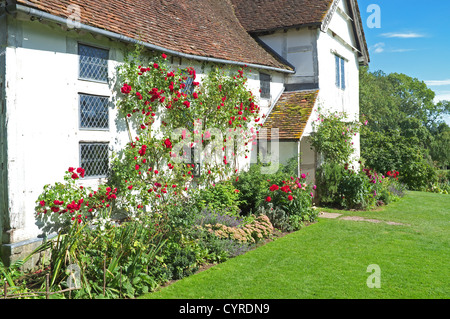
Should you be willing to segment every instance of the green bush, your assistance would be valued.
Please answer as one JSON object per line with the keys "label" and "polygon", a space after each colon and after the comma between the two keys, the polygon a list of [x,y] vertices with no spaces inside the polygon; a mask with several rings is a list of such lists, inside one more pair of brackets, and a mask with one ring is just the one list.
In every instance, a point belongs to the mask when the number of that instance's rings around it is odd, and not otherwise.
{"label": "green bush", "polygon": [[340,196],[338,188],[344,175],[345,170],[343,165],[330,162],[322,164],[316,171],[316,184],[317,188],[316,192],[317,200],[320,205],[327,206],[340,206]]}
{"label": "green bush", "polygon": [[341,199],[341,204],[344,208],[349,209],[364,209],[375,206],[376,202],[377,193],[376,192],[376,187],[372,181],[379,182],[375,179],[369,179],[366,175],[364,171],[356,172],[352,170],[348,170],[343,176],[338,186],[338,191],[340,195]]}
{"label": "green bush", "polygon": [[193,196],[193,201],[195,206],[199,211],[205,208],[208,208],[214,210],[228,211],[232,215],[238,215],[240,212],[239,203],[240,205],[239,194],[240,190],[236,189],[232,183],[228,181],[224,181],[215,184],[211,186],[204,189],[200,189],[195,192]]}
{"label": "green bush", "polygon": [[271,183],[280,184],[288,176],[292,176],[286,174],[286,171],[292,170],[292,164],[285,167],[281,166],[276,173],[270,174],[261,174],[262,164],[255,164],[250,166],[249,170],[241,173],[233,182],[234,187],[239,190],[239,195],[240,207],[242,214],[247,215],[257,212],[259,207],[264,204],[267,194],[267,190]]}

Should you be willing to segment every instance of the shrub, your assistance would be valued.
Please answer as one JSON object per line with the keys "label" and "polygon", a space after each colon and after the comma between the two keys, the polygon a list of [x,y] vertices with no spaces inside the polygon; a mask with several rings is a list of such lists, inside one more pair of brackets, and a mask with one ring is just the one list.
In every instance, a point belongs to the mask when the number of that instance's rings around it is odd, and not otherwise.
{"label": "shrub", "polygon": [[207,224],[204,226],[208,231],[216,235],[217,237],[227,239],[231,239],[235,240],[239,242],[250,243],[256,243],[271,236],[273,232],[273,227],[268,217],[264,215],[260,215],[250,222],[239,227],[232,227],[226,226],[222,224],[213,224],[215,225]]}
{"label": "shrub", "polygon": [[387,177],[386,175],[382,180],[381,187],[379,191],[378,198],[383,204],[388,204],[394,202],[403,197],[406,189],[406,186],[398,181],[398,178],[391,175],[391,177],[388,171]]}
{"label": "shrub", "polygon": [[279,207],[274,207],[273,203],[269,203],[265,207],[261,206],[258,211],[258,214],[266,215],[272,223],[273,227],[283,232],[289,232],[295,230],[295,228],[292,224],[288,214],[283,209]]}
{"label": "shrub", "polygon": [[339,192],[338,188],[344,175],[345,171],[344,166],[340,164],[334,163],[323,163],[317,170],[316,174],[317,196],[317,200],[320,205],[329,206],[336,206],[340,205],[340,199]]}
{"label": "shrub", "polygon": [[267,190],[270,185],[269,183],[273,183],[280,184],[285,178],[285,171],[283,167],[280,167],[276,173],[272,174],[261,174],[261,169],[263,165],[259,163],[250,166],[249,171],[241,172],[239,176],[233,179],[233,184],[239,191],[239,200],[240,202],[239,207],[241,210],[242,214],[251,214],[256,212],[261,205],[263,205],[267,195]]}
{"label": "shrub", "polygon": [[318,118],[312,122],[313,128],[313,133],[311,136],[311,143],[315,150],[324,157],[324,162],[343,163],[348,162],[351,156],[354,152],[354,148],[352,138],[359,132],[361,124],[358,122],[351,122],[347,120],[347,114],[335,112],[326,114],[320,113]]}
{"label": "shrub", "polygon": [[348,170],[344,174],[338,186],[338,191],[341,197],[341,204],[343,208],[350,209],[364,209],[370,206],[374,206],[376,202],[376,198],[377,194],[374,184],[378,182],[377,179],[369,179],[365,171],[356,172],[352,170]]}
{"label": "shrub", "polygon": [[227,211],[213,210],[206,208],[199,213],[195,215],[194,222],[196,225],[203,226],[207,224],[215,225],[216,224],[221,224],[230,227],[238,227],[242,225],[244,221],[244,218],[237,216],[228,214]]}
{"label": "shrub", "polygon": [[227,211],[232,215],[238,215],[240,211],[239,206],[240,203],[239,198],[239,194],[240,190],[236,189],[230,181],[224,181],[214,184],[211,186],[204,189],[200,189],[194,193],[193,197],[194,205],[200,210],[206,208],[213,210]]}
{"label": "shrub", "polygon": [[[283,230],[290,228],[285,225],[287,223],[295,230],[299,229],[304,221],[314,221],[317,216],[315,211],[312,207],[312,200],[314,195],[312,190],[317,188],[314,186],[312,187],[306,184],[305,180],[306,176],[304,174],[299,178],[290,177],[278,184],[273,184],[268,188],[266,202],[272,204],[271,208],[277,207],[275,211],[271,210],[268,216],[275,218],[271,222],[282,225]],[[274,212],[282,215],[281,217],[277,217]]]}

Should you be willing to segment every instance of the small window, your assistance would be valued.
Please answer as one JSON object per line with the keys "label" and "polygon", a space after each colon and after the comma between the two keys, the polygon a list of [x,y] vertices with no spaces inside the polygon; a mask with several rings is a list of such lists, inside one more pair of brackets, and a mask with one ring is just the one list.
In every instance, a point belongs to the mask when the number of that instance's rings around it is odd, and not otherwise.
{"label": "small window", "polygon": [[183,70],[182,73],[183,78],[186,77],[186,80],[182,83],[184,84],[184,88],[181,89],[181,92],[186,94],[190,95],[194,92],[194,88],[193,81],[194,81],[193,76],[188,74],[187,72]]}
{"label": "small window", "polygon": [[79,101],[80,123],[80,128],[83,129],[108,130],[109,126],[109,116],[108,101],[108,97],[91,95],[85,94],[79,94]]}
{"label": "small window", "polygon": [[270,99],[270,75],[262,73],[260,73],[260,96],[261,98]]}
{"label": "small window", "polygon": [[341,89],[344,90],[346,86],[345,81],[345,59],[337,55],[335,55],[335,59],[336,79],[336,86]]}
{"label": "small window", "polygon": [[80,79],[96,81],[103,82],[107,82],[108,76],[108,64],[109,52],[108,50],[81,44],[80,43],[78,47],[79,59],[79,75]]}
{"label": "small window", "polygon": [[109,143],[86,143],[82,142],[84,143],[80,143],[80,165],[85,171],[85,177],[95,177],[99,178],[106,177],[108,172],[109,166]]}

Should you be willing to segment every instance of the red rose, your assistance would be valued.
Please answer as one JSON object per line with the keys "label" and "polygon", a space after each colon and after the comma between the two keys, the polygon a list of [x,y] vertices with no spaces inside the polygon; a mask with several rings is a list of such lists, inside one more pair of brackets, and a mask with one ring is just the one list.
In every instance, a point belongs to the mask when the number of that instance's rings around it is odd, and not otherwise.
{"label": "red rose", "polygon": [[270,191],[274,191],[279,189],[278,185],[274,184],[270,187]]}
{"label": "red rose", "polygon": [[164,144],[166,147],[167,148],[172,148],[172,144],[169,138],[167,138],[164,142]]}
{"label": "red rose", "polygon": [[291,195],[289,195],[288,198],[289,201],[292,201],[293,200],[293,196]]}
{"label": "red rose", "polygon": [[269,195],[266,199],[267,202],[270,202],[271,201],[271,197]]}
{"label": "red rose", "polygon": [[161,55],[163,59],[166,59],[167,57],[167,55],[163,53],[162,55]]}
{"label": "red rose", "polygon": [[121,89],[121,92],[125,94],[129,94],[131,91],[131,86],[129,86],[126,82]]}
{"label": "red rose", "polygon": [[190,102],[188,101],[184,101],[183,103],[186,107],[187,108],[191,107],[190,106]]}
{"label": "red rose", "polygon": [[195,92],[193,94],[194,99],[197,99],[198,98],[198,94],[199,93]]}

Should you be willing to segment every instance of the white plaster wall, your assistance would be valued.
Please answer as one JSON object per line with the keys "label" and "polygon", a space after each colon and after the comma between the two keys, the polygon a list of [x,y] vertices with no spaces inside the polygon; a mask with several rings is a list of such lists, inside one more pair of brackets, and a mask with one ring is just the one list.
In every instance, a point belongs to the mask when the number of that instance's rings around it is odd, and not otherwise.
{"label": "white plaster wall", "polygon": [[[321,90],[320,95],[319,103],[325,103],[331,108],[336,111],[341,111],[347,113],[352,119],[357,119],[359,112],[359,66],[357,54],[355,50],[356,44],[355,40],[353,36],[352,22],[346,19],[340,11],[348,12],[345,1],[340,1],[338,8],[330,22],[327,32],[319,32],[318,39],[319,69],[319,86]],[[342,90],[335,86],[335,53],[347,60],[345,67],[346,89]]]}
{"label": "white plaster wall", "polygon": [[315,179],[315,165],[316,167],[315,158],[315,151],[311,148],[311,144],[310,137],[303,137],[300,142],[300,175],[305,173],[307,183],[314,183]]}
{"label": "white plaster wall", "polygon": [[[6,53],[6,61],[8,68],[6,75],[7,91],[6,101],[7,105],[8,165],[9,175],[8,180],[9,190],[10,223],[13,230],[10,239],[12,243],[36,237],[40,232],[35,223],[34,209],[36,200],[45,184],[52,184],[57,181],[63,181],[63,174],[70,166],[79,167],[79,142],[84,141],[109,142],[113,149],[120,149],[129,139],[124,122],[116,122],[117,111],[114,107],[109,109],[110,123],[109,131],[88,131],[79,129],[79,116],[78,93],[84,93],[109,96],[114,99],[115,93],[107,84],[78,80],[78,65],[77,42],[110,49],[110,59],[109,63],[110,77],[114,77],[115,66],[122,62],[124,45],[88,34],[63,31],[59,27],[35,22],[13,20],[11,26]],[[272,75],[271,88],[272,98],[257,100],[263,112],[267,112],[274,99],[282,91],[284,75],[273,72],[266,72]],[[255,96],[259,98],[259,70],[254,70],[249,76],[248,87],[252,89]],[[102,180],[86,178],[80,185],[96,186]],[[238,160],[243,168],[249,165],[250,158]],[[201,80],[200,63],[194,64]],[[187,64],[192,65],[191,61],[182,60],[180,65]]]}
{"label": "white plaster wall", "polygon": [[[320,90],[316,106],[305,129],[304,136],[308,136],[312,131],[312,122],[318,117],[317,108],[332,111],[345,112],[348,116],[349,121],[359,120],[359,66],[357,54],[354,49],[356,45],[353,36],[351,23],[341,14],[337,11],[333,17],[326,33],[318,31],[318,40],[317,44],[318,50],[319,88]],[[338,88],[335,83],[335,53],[346,59],[345,68],[345,73],[346,85],[345,90]],[[355,147],[355,159],[359,157],[360,152],[359,139],[359,134],[352,139]],[[340,5],[342,10],[347,10],[342,1]],[[337,36],[333,36],[333,31]]]}
{"label": "white plaster wall", "polygon": [[266,44],[295,67],[296,73],[286,78],[286,83],[315,83],[317,78],[316,40],[316,34],[314,30],[310,30],[306,28],[303,28],[298,30],[292,29],[285,32],[281,30],[269,35],[260,36],[259,38]]}
{"label": "white plaster wall", "polygon": [[[8,155],[10,223],[14,230],[11,234],[11,242],[16,242],[36,236],[39,232],[35,224],[34,212],[35,202],[45,184],[63,180],[64,173],[70,166],[79,167],[79,142],[85,141],[109,142],[111,147],[118,147],[129,140],[125,131],[120,132],[114,122],[116,110],[110,108],[110,131],[83,131],[79,129],[79,116],[78,93],[88,93],[113,97],[113,90],[106,84],[78,80],[78,59],[75,40],[68,37],[69,33],[38,23],[14,21],[14,27],[9,34],[9,46],[7,50],[7,105]],[[89,36],[83,37],[84,43],[102,44]],[[96,185],[99,180],[85,178],[84,185]],[[109,65],[110,75],[113,76],[114,62]]]}
{"label": "white plaster wall", "polygon": [[0,88],[0,243],[2,242],[3,232],[3,227],[5,216],[7,209],[7,203],[6,170],[7,166],[5,165],[6,159],[6,138],[4,113],[5,107],[4,99],[5,89],[5,81],[6,59],[6,45],[7,15],[0,15]]}

